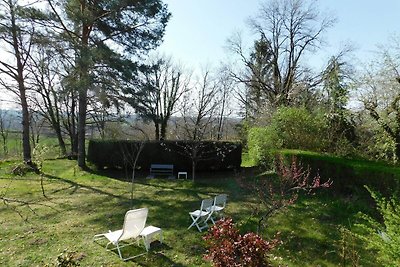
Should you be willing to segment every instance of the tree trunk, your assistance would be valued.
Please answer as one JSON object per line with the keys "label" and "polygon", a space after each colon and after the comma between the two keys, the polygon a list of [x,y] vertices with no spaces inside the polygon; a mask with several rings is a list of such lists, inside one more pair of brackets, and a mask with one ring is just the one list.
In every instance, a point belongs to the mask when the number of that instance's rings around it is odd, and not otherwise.
{"label": "tree trunk", "polygon": [[65,156],[67,154],[66,150],[66,146],[64,141],[63,138],[61,131],[60,125],[54,125],[54,129],[57,137],[59,146],[60,148],[60,152],[61,156]]}
{"label": "tree trunk", "polygon": [[160,134],[162,140],[166,140],[167,123],[167,122],[168,121],[162,121],[161,125]]}
{"label": "tree trunk", "polygon": [[154,121],[155,131],[155,140],[160,140],[160,126],[158,122]]}
{"label": "tree trunk", "polygon": [[85,156],[86,156],[85,145],[85,134],[86,122],[87,100],[87,90],[86,88],[82,88],[79,92],[79,101],[78,122],[78,154],[78,166],[85,169],[86,165]]}
{"label": "tree trunk", "polygon": [[29,114],[28,105],[26,97],[26,90],[24,82],[24,75],[23,71],[24,67],[20,51],[20,41],[18,40],[19,36],[18,34],[15,15],[14,8],[11,8],[12,37],[13,41],[13,45],[17,66],[17,75],[16,79],[18,83],[19,94],[20,98],[20,102],[22,110],[22,132],[23,154],[23,161],[27,164],[32,165],[31,156],[30,138],[29,123]]}
{"label": "tree trunk", "polygon": [[32,164],[31,157],[30,137],[29,122],[29,115],[28,106],[26,98],[25,91],[24,83],[23,81],[19,81],[20,94],[22,110],[22,130],[23,152],[23,159],[25,163],[30,165]]}
{"label": "tree trunk", "polygon": [[195,181],[195,177],[196,165],[196,160],[192,159],[192,181],[194,182]]}

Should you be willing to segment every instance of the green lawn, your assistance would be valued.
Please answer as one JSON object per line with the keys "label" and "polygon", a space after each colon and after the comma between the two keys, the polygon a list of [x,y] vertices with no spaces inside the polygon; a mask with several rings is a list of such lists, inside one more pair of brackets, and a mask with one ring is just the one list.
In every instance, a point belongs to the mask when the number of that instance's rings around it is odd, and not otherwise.
{"label": "green lawn", "polygon": [[[76,251],[80,259],[81,266],[211,266],[203,257],[205,250],[202,238],[203,234],[194,229],[186,230],[191,221],[188,212],[198,208],[202,198],[211,197],[223,192],[229,195],[226,214],[234,219],[243,231],[256,230],[256,219],[251,216],[252,212],[251,204],[257,201],[255,195],[240,188],[233,173],[213,175],[198,174],[198,182],[175,180],[138,178],[134,184],[134,200],[130,201],[130,183],[117,178],[116,172],[84,172],[77,169],[74,161],[62,160],[47,160],[44,166],[44,187],[47,199],[42,194],[39,176],[31,174],[21,177],[10,176],[9,171],[15,163],[3,162],[0,166],[0,196],[32,203],[31,204],[12,202],[8,203],[0,202],[0,266],[41,266],[55,263],[58,255],[64,251]],[[270,222],[267,235],[271,236],[279,230],[283,244],[272,252],[272,258],[275,265],[302,266],[342,266],[341,254],[344,247],[339,229],[340,226],[349,227],[355,220],[355,215],[359,210],[368,211],[368,207],[362,199],[337,196],[327,193],[320,193],[316,195],[301,197],[296,204],[286,212],[277,215]],[[164,244],[155,243],[148,254],[123,263],[115,252],[106,251],[103,243],[99,244],[92,241],[93,235],[121,228],[125,213],[129,208],[149,207],[149,214],[147,224],[163,228]],[[356,244],[355,249],[360,256],[362,266],[377,266],[372,253],[364,250],[362,244]],[[143,247],[130,246],[122,249],[126,256],[144,251]],[[247,171],[239,175],[250,177],[259,174]]]}

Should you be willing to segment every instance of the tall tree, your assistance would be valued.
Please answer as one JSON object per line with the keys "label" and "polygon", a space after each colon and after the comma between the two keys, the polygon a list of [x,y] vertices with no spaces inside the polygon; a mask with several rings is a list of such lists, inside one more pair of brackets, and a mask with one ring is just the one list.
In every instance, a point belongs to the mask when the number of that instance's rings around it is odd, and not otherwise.
{"label": "tall tree", "polygon": [[250,27],[260,35],[260,39],[256,41],[252,53],[248,56],[239,38],[233,38],[229,41],[231,49],[239,56],[239,60],[243,63],[245,71],[240,72],[232,71],[232,75],[236,80],[245,84],[248,88],[252,88],[253,97],[265,98],[265,104],[275,107],[282,105],[291,105],[296,101],[296,97],[305,85],[312,86],[314,81],[303,61],[305,54],[318,48],[321,43],[322,34],[334,23],[334,19],[322,16],[315,7],[315,1],[299,0],[270,0],[262,4],[258,15],[250,20]]}
{"label": "tall tree", "polygon": [[32,44],[32,37],[34,30],[33,24],[23,18],[25,9],[19,4],[17,0],[0,0],[0,45],[7,49],[7,56],[0,59],[0,81],[5,88],[11,92],[15,93],[18,97],[22,111],[22,133],[23,155],[23,159],[25,163],[31,165],[31,154],[29,120],[29,110],[27,97],[26,78],[26,65],[29,58],[30,51]]}
{"label": "tall tree", "polygon": [[400,157],[400,56],[400,46],[399,42],[393,42],[393,44],[397,44],[397,46],[390,48],[384,47],[381,52],[378,59],[372,63],[368,70],[364,74],[359,84],[361,96],[360,97],[365,109],[381,130],[390,138],[393,143],[393,148],[394,160],[397,161]]}
{"label": "tall tree", "polygon": [[28,66],[29,70],[32,74],[32,78],[30,82],[32,87],[36,93],[35,97],[32,98],[36,109],[44,119],[45,118],[54,131],[56,135],[60,149],[60,154],[63,156],[67,155],[66,145],[64,140],[62,126],[63,114],[62,105],[62,96],[64,93],[61,85],[63,65],[60,58],[56,52],[51,47],[41,44],[33,50],[34,52],[31,56],[31,62]]}
{"label": "tall tree", "polygon": [[351,142],[355,140],[355,128],[351,120],[349,111],[347,109],[347,105],[349,100],[350,86],[354,72],[351,66],[344,60],[345,50],[330,59],[326,68],[322,75],[324,91],[326,92],[326,99],[328,110],[328,119],[331,147],[335,145],[340,140],[344,138]]}
{"label": "tall tree", "polygon": [[[85,167],[85,133],[88,99],[88,93],[96,86],[101,86],[107,81],[126,80],[132,78],[132,71],[135,65],[132,60],[138,59],[142,53],[147,51],[158,45],[163,35],[166,24],[170,16],[165,5],[159,0],[129,0],[125,1],[111,0],[94,1],[82,0],[48,0],[48,4],[56,19],[52,26],[55,31],[62,31],[66,40],[74,50],[75,56],[75,76],[77,81],[74,85],[78,95],[78,163],[79,167]],[[97,76],[97,74],[102,72],[103,76]],[[114,83],[111,88],[115,89]]]}
{"label": "tall tree", "polygon": [[177,112],[176,105],[183,95],[188,91],[191,77],[190,73],[184,73],[183,68],[173,63],[171,57],[160,56],[156,56],[150,63],[149,67],[145,69],[143,80],[139,89],[133,87],[127,88],[127,95],[124,99],[146,120],[150,120],[154,123],[155,129],[155,140],[166,139],[167,129],[168,123],[171,117]]}

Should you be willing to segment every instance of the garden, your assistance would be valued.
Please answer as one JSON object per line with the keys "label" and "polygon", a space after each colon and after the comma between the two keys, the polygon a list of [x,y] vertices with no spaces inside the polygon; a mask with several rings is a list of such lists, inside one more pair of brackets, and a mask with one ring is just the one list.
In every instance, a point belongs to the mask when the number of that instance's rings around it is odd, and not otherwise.
{"label": "garden", "polygon": [[[85,266],[209,266],[212,263],[204,258],[207,253],[207,243],[203,238],[208,232],[199,233],[195,228],[187,229],[191,222],[188,212],[199,208],[201,200],[222,193],[228,194],[225,216],[231,219],[241,233],[256,232],[258,219],[254,207],[260,207],[257,193],[252,188],[243,186],[243,180],[268,179],[273,173],[266,173],[255,167],[244,167],[239,171],[229,171],[209,173],[199,173],[196,181],[182,179],[146,178],[147,171],[138,173],[133,184],[121,171],[107,169],[103,170],[83,171],[77,168],[74,161],[63,159],[48,159],[43,162],[42,174],[28,173],[22,176],[10,174],[16,164],[12,160],[1,164],[1,225],[2,233],[0,242],[1,266],[52,266],[56,264],[78,264]],[[312,194],[300,194],[297,200],[269,218],[267,227],[261,234],[267,241],[277,237],[280,241],[268,254],[268,261],[275,266],[378,266],[377,258],[356,234],[359,229],[353,233],[354,225],[362,221],[360,213],[376,216],[378,212],[370,205],[373,201],[362,188],[354,188],[351,194],[336,193],[333,188],[320,188]],[[147,224],[162,228],[164,239],[162,244],[156,241],[152,243],[150,251],[146,254],[126,262],[121,261],[116,251],[106,251],[104,244],[93,242],[93,235],[118,229],[122,226],[124,214],[128,209],[145,207],[149,209]],[[370,167],[371,162],[352,162],[342,160],[341,164],[360,168],[362,163],[367,172],[390,173],[397,177],[400,173],[397,168],[382,165]],[[132,245],[122,249],[123,254],[134,255],[144,252],[143,246]],[[299,151],[285,151],[295,154],[298,158],[302,155]],[[321,156],[319,160],[330,161]],[[133,186],[133,197],[131,197],[131,186]],[[340,161],[338,157],[329,159]]]}

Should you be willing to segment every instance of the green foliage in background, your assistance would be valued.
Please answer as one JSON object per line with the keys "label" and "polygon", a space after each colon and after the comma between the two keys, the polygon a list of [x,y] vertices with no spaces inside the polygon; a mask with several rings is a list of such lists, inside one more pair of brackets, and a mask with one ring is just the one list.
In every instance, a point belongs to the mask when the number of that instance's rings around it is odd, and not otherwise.
{"label": "green foliage in background", "polygon": [[316,151],[323,151],[329,140],[326,140],[327,122],[322,112],[311,112],[303,107],[280,107],[273,116],[269,125],[265,127],[250,128],[248,138],[248,145],[249,155],[255,164],[269,165],[273,159],[274,150],[282,148],[307,150]]}

